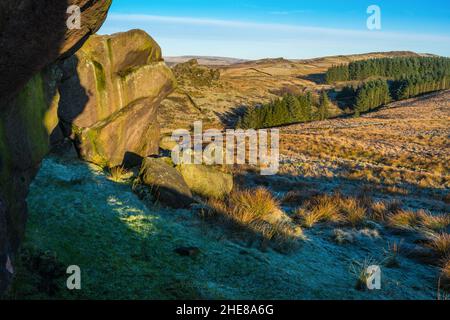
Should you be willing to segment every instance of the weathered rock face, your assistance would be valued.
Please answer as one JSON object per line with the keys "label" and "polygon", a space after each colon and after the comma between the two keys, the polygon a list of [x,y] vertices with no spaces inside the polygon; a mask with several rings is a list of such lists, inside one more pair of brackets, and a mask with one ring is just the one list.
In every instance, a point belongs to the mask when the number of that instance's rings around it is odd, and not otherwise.
{"label": "weathered rock face", "polygon": [[163,159],[157,158],[147,158],[143,161],[139,175],[139,180],[141,184],[147,186],[152,193],[156,198],[159,201],[163,204],[176,208],[185,208],[193,203],[192,194],[188,186],[179,172],[172,166]]}
{"label": "weathered rock face", "polygon": [[[44,1],[26,0],[1,0],[0,5],[0,46],[1,50],[0,61],[0,100],[7,96],[12,97],[28,82],[31,77],[62,55],[71,55],[87,38],[98,30],[105,19],[112,0],[48,0]],[[66,24],[69,17],[67,10],[70,5],[78,5],[81,10],[81,28],[69,30]]]}
{"label": "weathered rock face", "polygon": [[[87,38],[102,25],[112,0],[48,0],[44,1],[24,0],[1,0],[0,5],[0,169],[0,295],[8,285],[14,271],[14,256],[24,235],[26,219],[26,199],[29,185],[37,171],[40,162],[47,152],[51,141],[62,136],[58,126],[57,109],[60,98],[58,87],[62,74],[56,66],[48,66],[59,57],[68,55],[84,43]],[[68,30],[66,23],[68,16],[66,12],[69,5],[79,5],[82,13],[82,29]]]}
{"label": "weathered rock face", "polygon": [[163,62],[160,47],[149,35],[139,29],[110,36],[92,36],[77,53],[63,63],[64,79],[60,87],[61,99],[58,113],[67,134],[75,140],[81,156],[86,160],[104,166],[112,167],[125,164],[135,157],[144,157],[158,153],[159,143],[159,127],[157,121],[157,109],[160,103],[175,87],[176,81],[171,71]]}

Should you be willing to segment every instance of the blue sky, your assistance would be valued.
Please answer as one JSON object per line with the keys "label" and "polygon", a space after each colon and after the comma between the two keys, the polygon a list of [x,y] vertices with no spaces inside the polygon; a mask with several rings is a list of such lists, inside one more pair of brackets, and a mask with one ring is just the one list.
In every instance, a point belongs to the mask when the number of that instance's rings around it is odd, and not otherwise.
{"label": "blue sky", "polygon": [[[164,56],[198,55],[209,56],[222,56],[251,59],[275,57],[296,58],[308,58],[331,55],[398,50],[409,50],[450,56],[450,0],[444,0],[339,0],[299,0],[295,1],[271,0],[244,0],[238,1],[206,0],[165,0],[161,1],[143,0],[114,0],[109,16],[99,33],[108,34],[138,28],[146,31],[162,46]],[[381,9],[382,30],[369,31],[366,22],[369,15],[366,11],[369,5],[378,5]]]}

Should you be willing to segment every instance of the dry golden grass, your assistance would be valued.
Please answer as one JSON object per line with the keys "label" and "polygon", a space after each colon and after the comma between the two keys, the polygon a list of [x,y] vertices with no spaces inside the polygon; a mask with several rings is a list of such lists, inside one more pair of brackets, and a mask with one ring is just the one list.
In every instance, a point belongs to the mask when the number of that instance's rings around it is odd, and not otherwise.
{"label": "dry golden grass", "polygon": [[245,224],[249,224],[256,221],[261,220],[269,221],[273,219],[273,217],[280,214],[281,210],[279,206],[279,202],[275,199],[269,190],[265,188],[260,187],[254,190],[249,190],[237,191],[231,194],[229,200],[229,205],[234,209],[230,212],[237,220]]}
{"label": "dry golden grass", "polygon": [[333,196],[326,195],[322,195],[316,197],[311,200],[306,204],[306,208],[301,208],[297,210],[296,214],[300,219],[303,226],[309,228],[313,227],[315,224],[323,222],[338,222],[340,219],[339,213],[339,209]]}
{"label": "dry golden grass", "polygon": [[339,194],[335,194],[333,195],[324,195],[318,196],[309,201],[305,206],[296,210],[295,215],[301,222],[302,226],[307,228],[311,228],[318,223],[324,222],[339,223],[347,224],[356,227],[361,225],[368,219],[367,210],[363,203],[365,202],[369,203],[369,200],[366,200],[349,197],[345,197]]}
{"label": "dry golden grass", "polygon": [[312,205],[314,206],[311,211],[313,213],[322,217],[321,221],[337,222],[341,220],[339,213],[339,209],[337,204],[336,197],[327,195],[323,195],[316,198],[312,201]]}
{"label": "dry golden grass", "polygon": [[341,211],[341,214],[345,222],[353,227],[356,227],[361,225],[366,221],[367,217],[367,212],[365,208],[361,205],[357,199],[351,198],[340,198],[339,206]]}
{"label": "dry golden grass", "polygon": [[446,233],[440,233],[438,234],[430,234],[431,236],[431,242],[430,244],[433,249],[442,257],[446,257],[450,256],[450,234]]}
{"label": "dry golden grass", "polygon": [[[446,91],[435,95],[396,103],[378,112],[356,119],[338,119],[330,121],[293,125],[281,129],[281,153],[285,156],[299,160],[303,165],[296,170],[301,174],[308,176],[329,176],[329,170],[332,175],[383,185],[382,193],[406,196],[415,191],[413,187],[442,189],[450,184],[450,175],[448,145],[448,104],[450,92]],[[333,170],[338,165],[339,170]]]}
{"label": "dry golden grass", "polygon": [[417,214],[418,214],[421,220],[421,225],[426,228],[437,232],[445,230],[450,224],[450,216],[448,215],[433,215],[423,210],[419,210]]}
{"label": "dry golden grass", "polygon": [[389,209],[388,205],[384,202],[383,201],[379,201],[373,203],[370,208],[370,216],[372,220],[378,221],[385,222],[387,218],[388,212],[389,214]]}
{"label": "dry golden grass", "polygon": [[322,212],[319,210],[311,211],[307,211],[301,208],[296,211],[296,216],[300,218],[301,223],[303,227],[307,228],[311,228],[318,223],[324,221],[324,217]]}
{"label": "dry golden grass", "polygon": [[294,226],[290,220],[280,208],[278,200],[274,198],[270,191],[265,188],[260,187],[252,190],[237,190],[230,194],[228,198],[223,200],[214,200],[212,199],[208,201],[209,213],[210,216],[219,216],[227,221],[231,221],[236,225],[249,229],[261,235],[267,240],[273,240],[281,242],[290,240],[294,238],[302,237],[302,230],[298,226]]}
{"label": "dry golden grass", "polygon": [[434,215],[424,210],[414,211],[401,210],[397,210],[392,214],[388,216],[387,222],[388,226],[398,229],[413,230],[421,230],[429,234],[429,231],[438,232],[445,230],[450,224],[450,217],[447,215]]}
{"label": "dry golden grass", "polygon": [[421,220],[420,216],[415,212],[413,211],[399,210],[398,212],[391,214],[388,218],[387,222],[388,226],[396,229],[413,230],[417,228],[420,224]]}
{"label": "dry golden grass", "polygon": [[109,174],[109,179],[115,182],[122,182],[126,180],[129,176],[129,171],[127,171],[123,166],[119,166],[117,167],[111,168]]}

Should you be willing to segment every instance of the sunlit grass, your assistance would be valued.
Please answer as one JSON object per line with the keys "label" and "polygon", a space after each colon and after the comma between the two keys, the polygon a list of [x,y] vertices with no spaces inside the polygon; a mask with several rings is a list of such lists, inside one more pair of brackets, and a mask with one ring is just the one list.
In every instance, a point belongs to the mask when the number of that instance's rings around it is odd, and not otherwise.
{"label": "sunlit grass", "polygon": [[340,198],[339,204],[342,216],[344,221],[349,224],[353,227],[356,227],[361,225],[366,221],[367,217],[367,212],[365,208],[359,203],[359,201],[353,198]]}
{"label": "sunlit grass", "polygon": [[423,210],[422,210],[418,212],[418,216],[419,215],[421,220],[421,224],[426,228],[437,232],[445,230],[450,224],[450,216],[446,215],[433,215]]}
{"label": "sunlit grass", "polygon": [[412,211],[401,210],[397,212],[390,215],[387,222],[388,226],[396,229],[409,230],[413,230],[418,227],[421,221],[420,217],[416,212]]}
{"label": "sunlit grass", "polygon": [[116,166],[118,167],[111,168],[109,171],[109,180],[119,183],[126,181],[130,176],[130,172],[127,170],[122,166]]}
{"label": "sunlit grass", "polygon": [[237,191],[231,194],[229,199],[229,203],[232,208],[231,215],[239,221],[245,224],[249,224],[259,220],[270,221],[281,214],[280,204],[273,196],[268,189],[260,187],[254,190],[249,190]]}
{"label": "sunlit grass", "polygon": [[450,256],[450,234],[446,233],[440,233],[438,234],[430,234],[431,240],[431,246],[440,256],[445,257]]}
{"label": "sunlit grass", "polygon": [[278,240],[282,239],[286,240],[290,238],[302,237],[302,229],[294,225],[281,209],[279,201],[274,197],[268,189],[260,187],[256,189],[242,190],[237,190],[230,194],[228,198],[223,200],[212,199],[208,201],[209,215],[220,217],[253,231],[262,236],[268,240]]}

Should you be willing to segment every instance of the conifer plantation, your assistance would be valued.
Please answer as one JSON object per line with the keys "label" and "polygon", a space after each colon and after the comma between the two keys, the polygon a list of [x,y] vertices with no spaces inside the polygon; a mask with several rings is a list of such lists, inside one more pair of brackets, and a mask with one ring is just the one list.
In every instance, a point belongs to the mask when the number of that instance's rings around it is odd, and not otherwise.
{"label": "conifer plantation", "polygon": [[450,76],[450,58],[442,57],[397,57],[395,58],[387,58],[363,60],[352,62],[347,65],[334,66],[328,70],[326,77],[327,83],[331,84],[336,82],[349,81],[363,81],[373,77],[378,78],[383,78],[393,80],[398,80],[406,78],[421,76],[422,77],[426,76],[435,79],[441,79]]}
{"label": "conifer plantation", "polygon": [[322,94],[327,98],[321,98],[319,104],[311,92],[304,95],[298,95],[287,94],[282,98],[263,105],[256,106],[247,110],[243,117],[240,118],[237,125],[238,128],[248,129],[249,128],[258,129],[272,127],[289,124],[296,123],[306,122],[318,119],[326,119],[329,113],[328,108],[330,103],[326,93]]}
{"label": "conifer plantation", "polygon": [[387,104],[392,101],[390,94],[388,85],[386,81],[380,80],[376,80],[374,81],[370,81],[366,83],[361,87],[357,90],[356,94],[355,111],[357,115],[361,113],[370,111],[383,105]]}
{"label": "conifer plantation", "polygon": [[[371,111],[387,104],[394,100],[403,100],[423,94],[450,88],[450,59],[441,57],[406,57],[402,58],[392,58],[372,59],[353,62],[348,65],[333,66],[327,72],[326,79],[329,84],[345,81],[358,81],[362,83],[354,87],[353,85],[347,86],[337,93],[336,100],[342,103],[351,109],[355,116]],[[238,122],[238,127],[259,129],[297,123],[328,119],[330,115],[329,109],[331,102],[326,91],[321,91],[319,100],[311,93],[297,96],[288,94],[279,99],[266,104],[250,108]]]}

